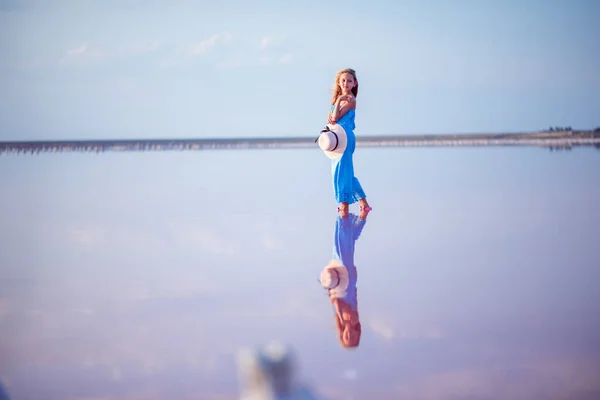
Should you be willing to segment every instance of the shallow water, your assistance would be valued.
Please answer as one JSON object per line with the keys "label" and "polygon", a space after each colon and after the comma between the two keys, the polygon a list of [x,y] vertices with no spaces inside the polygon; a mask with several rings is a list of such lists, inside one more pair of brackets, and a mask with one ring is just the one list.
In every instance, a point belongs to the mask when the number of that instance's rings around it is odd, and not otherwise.
{"label": "shallow water", "polygon": [[293,347],[298,357],[300,378],[326,399],[594,398],[600,394],[600,253],[594,249],[600,235],[600,152],[591,148],[558,153],[532,148],[428,149],[357,149],[355,169],[374,208],[356,244],[355,260],[358,273],[358,309],[363,331],[358,349],[343,350],[335,332],[332,306],[317,278],[331,257],[336,217],[327,159],[316,150],[232,151],[165,153],[46,154],[0,158],[2,224],[0,230],[0,379],[13,399],[235,399],[238,392],[235,355],[240,347],[262,345],[277,339]]}

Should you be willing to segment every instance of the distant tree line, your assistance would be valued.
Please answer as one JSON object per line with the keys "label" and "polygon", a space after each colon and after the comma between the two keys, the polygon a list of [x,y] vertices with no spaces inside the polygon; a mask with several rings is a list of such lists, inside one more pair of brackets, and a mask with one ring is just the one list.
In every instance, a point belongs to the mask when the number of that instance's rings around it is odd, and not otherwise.
{"label": "distant tree line", "polygon": [[550,146],[549,149],[551,151],[559,151],[563,150],[570,151],[572,150],[572,146],[570,145],[566,145],[562,146]]}
{"label": "distant tree line", "polygon": [[556,127],[550,127],[549,130],[550,132],[557,131],[572,131],[572,127],[571,126],[563,127],[558,126]]}
{"label": "distant tree line", "polygon": [[[572,127],[570,126],[563,127],[559,126],[554,126],[556,127],[550,127],[548,131],[553,132],[568,131],[572,131]],[[594,133],[600,133],[600,126],[595,128],[593,130]]]}

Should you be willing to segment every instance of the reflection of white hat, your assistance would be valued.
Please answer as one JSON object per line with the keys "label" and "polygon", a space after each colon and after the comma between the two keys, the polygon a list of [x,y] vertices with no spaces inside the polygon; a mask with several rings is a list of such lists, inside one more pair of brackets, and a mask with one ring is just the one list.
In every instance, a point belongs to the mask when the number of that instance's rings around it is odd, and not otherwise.
{"label": "reflection of white hat", "polygon": [[341,157],[345,150],[347,145],[347,136],[343,127],[338,124],[328,124],[321,132],[318,141],[319,146],[324,152],[326,156],[332,159],[336,159]]}
{"label": "reflection of white hat", "polygon": [[349,280],[348,271],[344,265],[338,260],[331,260],[321,273],[320,278],[321,285],[326,289],[333,289],[336,291],[344,292],[347,288],[349,284]]}

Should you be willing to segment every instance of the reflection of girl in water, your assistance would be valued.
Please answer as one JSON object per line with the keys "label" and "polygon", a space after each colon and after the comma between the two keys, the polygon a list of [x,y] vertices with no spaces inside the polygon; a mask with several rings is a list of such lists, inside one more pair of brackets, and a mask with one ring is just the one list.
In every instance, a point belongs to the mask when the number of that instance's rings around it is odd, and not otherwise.
{"label": "reflection of girl in water", "polygon": [[367,210],[362,212],[360,216],[349,214],[346,218],[339,216],[336,220],[334,235],[334,241],[333,258],[321,275],[321,283],[328,291],[331,303],[333,305],[335,322],[341,345],[345,348],[351,348],[358,347],[361,335],[361,325],[359,319],[357,300],[357,271],[354,261],[355,242],[359,237],[366,223]]}

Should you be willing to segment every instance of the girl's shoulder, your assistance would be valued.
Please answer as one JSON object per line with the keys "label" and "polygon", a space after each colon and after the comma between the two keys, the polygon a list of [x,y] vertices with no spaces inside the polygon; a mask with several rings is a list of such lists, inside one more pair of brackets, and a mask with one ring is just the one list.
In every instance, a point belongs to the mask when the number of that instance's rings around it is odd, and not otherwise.
{"label": "girl's shoulder", "polygon": [[347,103],[347,104],[351,104],[352,108],[352,110],[356,109],[357,101],[355,96],[352,96],[348,102]]}
{"label": "girl's shoulder", "polygon": [[341,101],[344,103],[347,104],[354,104],[355,106],[356,102],[356,98],[355,96],[351,96],[349,99]]}
{"label": "girl's shoulder", "polygon": [[352,104],[355,105],[357,101],[355,96],[351,96],[349,100],[347,102]]}

